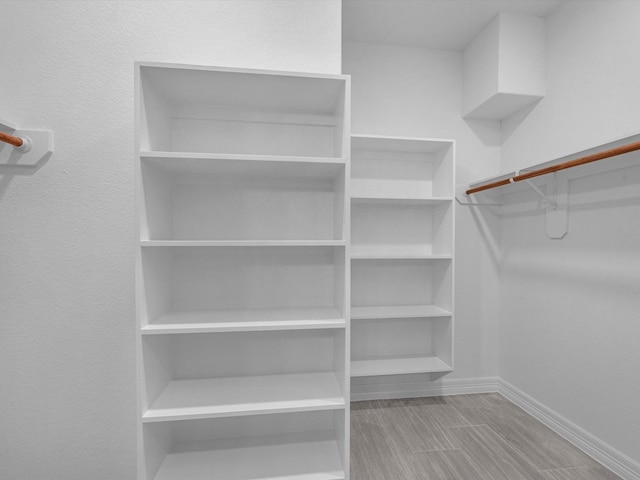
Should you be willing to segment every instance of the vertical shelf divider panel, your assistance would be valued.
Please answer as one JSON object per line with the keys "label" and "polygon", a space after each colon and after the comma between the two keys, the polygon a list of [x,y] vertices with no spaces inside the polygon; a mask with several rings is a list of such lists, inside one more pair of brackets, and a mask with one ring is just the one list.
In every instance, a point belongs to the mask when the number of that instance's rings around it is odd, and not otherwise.
{"label": "vertical shelf divider panel", "polygon": [[[365,135],[352,135],[351,148],[351,331],[351,364],[352,388],[382,383],[398,375],[423,374],[419,379],[399,380],[395,383],[425,381],[453,371],[454,293],[454,203],[455,145],[453,140]],[[366,393],[357,391],[358,399],[379,398],[385,395],[402,396],[402,391]]]}
{"label": "vertical shelf divider panel", "polygon": [[138,62],[135,66],[136,158],[136,218],[139,234],[136,259],[136,280],[138,408],[138,480],[226,480],[288,478],[303,480],[349,480],[349,440],[351,271],[350,236],[350,78],[345,76]]}

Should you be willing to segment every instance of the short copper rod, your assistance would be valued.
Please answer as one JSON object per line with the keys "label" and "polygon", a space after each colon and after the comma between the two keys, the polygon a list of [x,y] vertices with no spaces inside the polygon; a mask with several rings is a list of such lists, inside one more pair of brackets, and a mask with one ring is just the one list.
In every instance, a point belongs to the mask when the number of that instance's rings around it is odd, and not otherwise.
{"label": "short copper rod", "polygon": [[502,186],[507,185],[511,182],[511,178],[501,180],[497,181],[487,184],[470,189],[465,192],[468,195],[495,188]]}
{"label": "short copper rod", "polygon": [[15,147],[21,147],[24,143],[22,138],[17,137],[1,132],[0,133],[0,141],[13,145]]}
{"label": "short copper rod", "polygon": [[562,163],[544,168],[525,173],[509,178],[493,182],[470,189],[465,192],[468,196],[472,194],[517,182],[559,171],[585,164],[605,159],[634,151],[640,150],[640,142],[636,142],[614,148]]}

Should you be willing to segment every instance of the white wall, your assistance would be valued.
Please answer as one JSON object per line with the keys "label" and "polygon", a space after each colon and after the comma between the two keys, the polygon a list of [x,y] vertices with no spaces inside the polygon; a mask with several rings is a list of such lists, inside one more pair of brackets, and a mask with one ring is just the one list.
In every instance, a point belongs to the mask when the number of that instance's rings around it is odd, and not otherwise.
{"label": "white wall", "polygon": [[[492,175],[498,171],[500,156],[500,123],[493,121],[465,121],[460,117],[461,107],[462,53],[458,52],[371,43],[345,42],[343,49],[343,72],[352,76],[352,133],[445,138],[456,139],[457,183],[465,183]],[[448,379],[465,379],[496,376],[498,371],[498,291],[497,268],[492,256],[494,251],[484,239],[471,210],[456,205],[455,372],[443,378]],[[498,220],[489,218],[487,222],[491,224]],[[354,393],[360,389],[354,386]],[[357,383],[367,383],[364,379]]]}
{"label": "white wall", "polygon": [[[500,376],[515,386],[634,460],[640,462],[640,416],[637,409],[640,396],[640,312],[640,154],[634,154],[636,166],[584,178],[575,168],[570,186],[569,233],[563,240],[549,240],[544,234],[544,215],[534,201],[526,206],[527,194],[512,197],[506,210],[523,209],[521,214],[506,214],[501,221],[501,236],[504,261],[501,276],[502,291]],[[640,2],[567,2],[548,18],[547,95],[527,116],[504,121],[503,171],[507,171],[549,160],[589,148],[639,129],[640,81]],[[620,159],[611,161],[613,167],[623,166]]]}
{"label": "white wall", "polygon": [[22,127],[54,130],[56,151],[48,163],[32,177],[0,177],[0,479],[63,480],[83,479],[127,480],[135,478],[136,441],[134,263],[133,64],[134,60],[157,61],[335,73],[341,72],[341,6],[339,0],[203,1],[199,2],[97,1],[48,2],[3,0],[0,18],[0,115]]}
{"label": "white wall", "polygon": [[610,0],[606,1],[564,1],[555,12],[547,18],[547,73],[545,98],[523,117],[516,115],[503,121],[504,137],[502,170],[507,171],[551,160],[613,140],[628,133],[640,131],[638,124],[638,106],[640,102],[640,63],[638,59],[640,40],[638,29],[640,18],[640,2],[632,0]]}

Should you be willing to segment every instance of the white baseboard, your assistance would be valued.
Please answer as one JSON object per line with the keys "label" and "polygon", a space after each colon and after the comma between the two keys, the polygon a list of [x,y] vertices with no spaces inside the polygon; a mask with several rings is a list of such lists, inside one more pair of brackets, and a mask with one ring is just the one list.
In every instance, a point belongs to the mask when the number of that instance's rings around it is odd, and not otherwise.
{"label": "white baseboard", "polygon": [[575,424],[502,379],[499,379],[499,387],[498,392],[581,450],[598,462],[625,480],[640,480],[640,464],[628,457]]}
{"label": "white baseboard", "polygon": [[460,379],[441,379],[436,381],[430,382],[386,383],[364,384],[352,384],[351,389],[351,401],[402,398],[454,395],[478,393],[491,393],[498,392],[499,386],[499,381],[498,377],[486,377],[482,378]]}

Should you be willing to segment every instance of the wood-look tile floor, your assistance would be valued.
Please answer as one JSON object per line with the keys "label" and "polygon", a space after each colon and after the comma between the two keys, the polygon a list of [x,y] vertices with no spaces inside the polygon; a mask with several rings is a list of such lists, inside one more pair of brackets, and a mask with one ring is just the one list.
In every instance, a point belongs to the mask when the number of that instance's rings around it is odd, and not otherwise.
{"label": "wood-look tile floor", "polygon": [[351,403],[351,480],[622,480],[499,394],[472,394],[455,396],[356,402]]}

